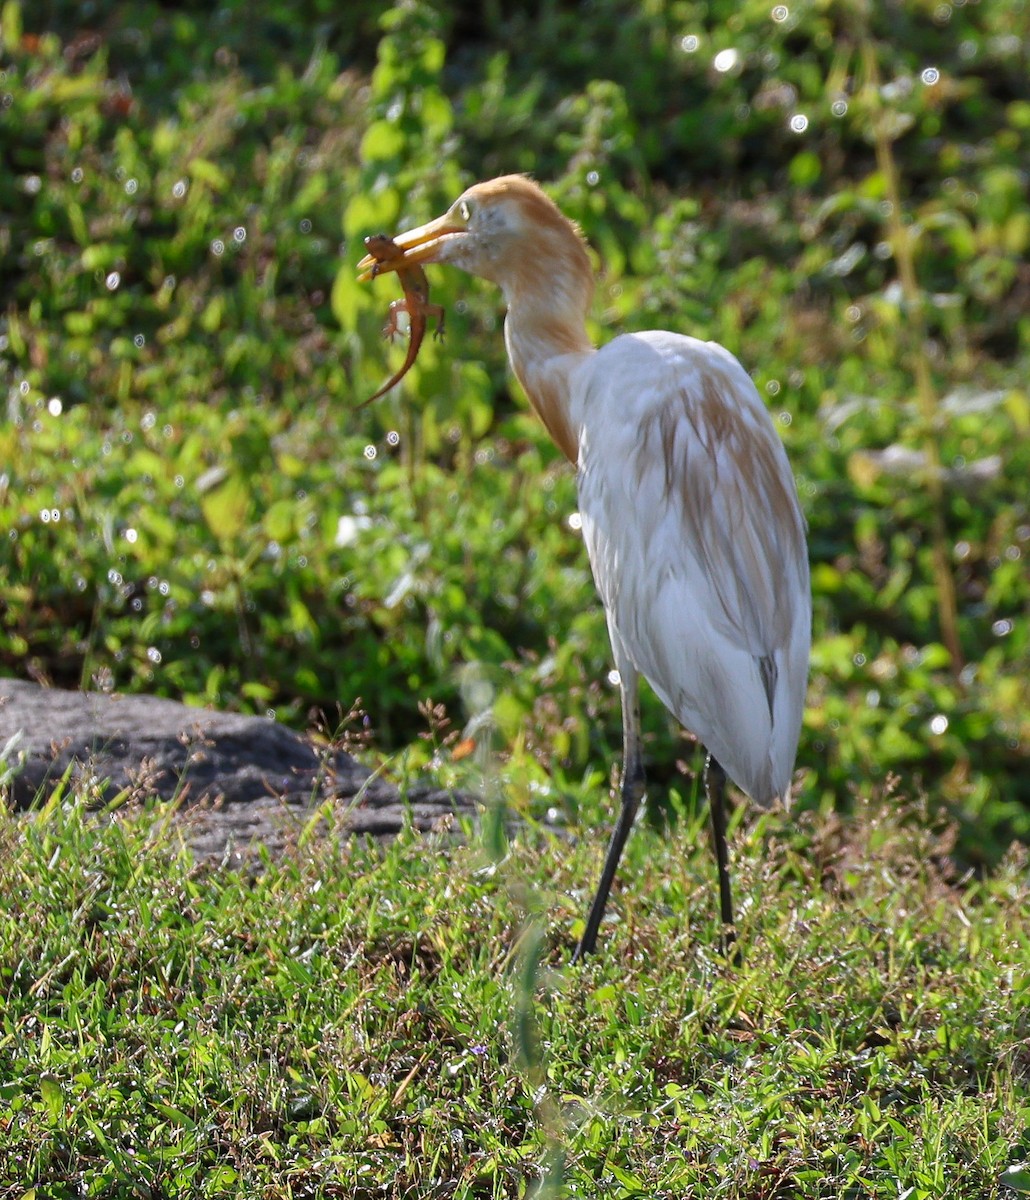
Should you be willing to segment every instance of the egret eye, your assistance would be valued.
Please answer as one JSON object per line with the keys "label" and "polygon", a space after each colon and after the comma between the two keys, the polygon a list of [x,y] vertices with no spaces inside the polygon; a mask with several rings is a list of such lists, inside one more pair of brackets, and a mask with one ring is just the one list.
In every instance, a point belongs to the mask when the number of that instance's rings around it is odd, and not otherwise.
{"label": "egret eye", "polygon": [[468,222],[471,217],[471,206],[464,200],[459,202],[458,208],[460,217],[464,222]]}

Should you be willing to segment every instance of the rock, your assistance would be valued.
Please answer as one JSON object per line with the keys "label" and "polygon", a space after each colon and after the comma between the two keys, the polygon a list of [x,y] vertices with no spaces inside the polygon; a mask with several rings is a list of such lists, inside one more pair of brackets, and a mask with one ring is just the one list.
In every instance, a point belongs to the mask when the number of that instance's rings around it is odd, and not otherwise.
{"label": "rock", "polygon": [[253,856],[260,844],[278,852],[300,832],[326,800],[333,800],[344,831],[384,836],[397,833],[407,818],[419,829],[430,830],[453,815],[473,813],[472,799],[434,788],[411,788],[405,797],[342,750],[322,746],[271,719],[216,712],[150,696],[65,691],[18,680],[0,679],[0,757],[0,778],[9,803],[20,810],[49,795],[68,770],[74,783],[91,787],[99,804],[122,793],[133,799],[181,800],[183,830],[197,857],[229,861]]}

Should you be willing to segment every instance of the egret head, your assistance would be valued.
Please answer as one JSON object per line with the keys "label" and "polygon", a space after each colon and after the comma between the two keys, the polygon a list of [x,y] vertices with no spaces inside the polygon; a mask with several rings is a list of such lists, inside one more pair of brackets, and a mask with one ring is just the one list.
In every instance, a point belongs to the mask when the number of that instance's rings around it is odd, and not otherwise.
{"label": "egret head", "polygon": [[[522,175],[507,175],[469,187],[440,218],[395,237],[394,242],[404,253],[395,260],[379,265],[379,271],[397,270],[414,263],[447,262],[500,285],[510,306],[540,293],[549,296],[552,307],[564,300],[583,313],[589,306],[594,281],[591,265],[581,234],[536,183]],[[367,274],[374,261],[366,258],[358,266]]]}

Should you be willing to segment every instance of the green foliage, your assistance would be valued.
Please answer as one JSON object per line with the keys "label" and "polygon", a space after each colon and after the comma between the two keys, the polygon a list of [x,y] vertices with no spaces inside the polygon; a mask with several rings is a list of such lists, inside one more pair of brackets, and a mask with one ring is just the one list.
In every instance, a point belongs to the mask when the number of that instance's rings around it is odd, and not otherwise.
{"label": "green foliage", "polygon": [[91,817],[81,799],[61,792],[36,815],[0,823],[0,1191],[5,1200],[124,1196],[238,1198],[610,1196],[851,1198],[948,1197],[966,1200],[1025,1190],[1030,1150],[1030,1107],[1026,1096],[1028,893],[1025,855],[1011,854],[990,881],[958,887],[943,876],[950,841],[927,830],[928,814],[867,806],[851,821],[763,819],[734,841],[734,861],[747,903],[742,918],[743,965],[736,970],[712,953],[717,937],[712,865],[699,827],[671,840],[642,828],[629,844],[625,880],[604,930],[602,954],[580,969],[568,966],[587,879],[598,870],[602,839],[577,843],[525,825],[499,862],[485,862],[475,839],[401,837],[385,849],[301,833],[302,852],[245,876],[194,864],[161,808]]}
{"label": "green foliage", "polygon": [[[564,803],[576,816],[577,779],[604,780],[620,742],[604,627],[574,524],[575,482],[506,382],[498,295],[451,272],[433,273],[434,294],[450,311],[448,343],[427,345],[401,390],[355,415],[396,361],[379,341],[387,282],[357,283],[361,238],[436,214],[469,179],[524,168],[545,180],[597,249],[602,270],[593,332],[663,325],[724,342],[753,372],[783,431],[809,521],[816,611],[812,683],[800,756],[802,805],[843,807],[902,778],[958,817],[967,861],[995,862],[1013,834],[1028,837],[1030,445],[1026,288],[1030,106],[1021,56],[1028,13],[1017,3],[918,6],[599,3],[468,10],[448,3],[176,6],[100,4],[86,33],[76,5],[5,2],[0,20],[0,274],[0,388],[0,666],[13,673],[171,694],[305,721],[362,697],[378,752],[460,774],[453,744],[503,752],[515,777],[533,780],[526,807]],[[656,795],[692,773],[692,755],[651,697],[644,712]],[[425,698],[446,706],[450,742],[432,749],[418,735]],[[952,656],[942,611],[941,545],[956,597],[961,663]],[[892,161],[900,183],[901,229],[889,206]],[[898,285],[903,260],[916,272],[915,298]]]}

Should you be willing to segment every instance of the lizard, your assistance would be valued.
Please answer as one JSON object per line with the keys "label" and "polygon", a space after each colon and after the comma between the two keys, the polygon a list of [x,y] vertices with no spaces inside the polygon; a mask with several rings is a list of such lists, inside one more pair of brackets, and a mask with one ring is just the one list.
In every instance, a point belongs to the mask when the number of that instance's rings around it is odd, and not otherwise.
{"label": "lizard", "polygon": [[[429,303],[429,285],[424,271],[418,263],[394,268],[401,282],[404,292],[404,298],[390,303],[387,323],[382,334],[391,340],[399,331],[397,316],[399,312],[407,312],[410,322],[410,339],[406,358],[397,372],[369,398],[357,406],[363,407],[382,396],[399,382],[415,362],[427,328],[427,317],[434,316],[437,322],[434,336],[439,339],[444,335],[444,310],[442,306]],[[373,279],[381,270],[380,264],[402,258],[403,252],[385,233],[365,237],[365,247],[376,262],[372,265],[370,274]]]}

